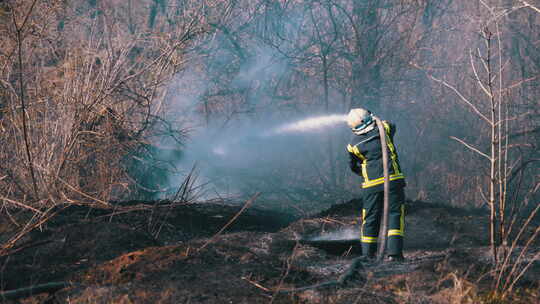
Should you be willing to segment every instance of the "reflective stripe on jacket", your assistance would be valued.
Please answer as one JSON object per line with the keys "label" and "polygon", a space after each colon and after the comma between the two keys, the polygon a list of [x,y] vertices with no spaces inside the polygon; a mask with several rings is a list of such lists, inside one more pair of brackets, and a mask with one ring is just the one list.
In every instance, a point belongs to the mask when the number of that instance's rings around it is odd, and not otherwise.
{"label": "reflective stripe on jacket", "polygon": [[[362,188],[373,188],[378,185],[377,190],[381,190],[384,182],[384,178],[381,143],[378,128],[375,129],[365,134],[359,135],[354,135],[347,147],[350,157],[350,164],[351,170],[361,176],[363,180],[361,184]],[[393,137],[395,133],[395,126],[383,120],[383,125],[385,129],[387,146],[388,146],[390,187],[401,187],[405,186],[404,176],[401,170],[397,153],[395,146],[393,142]]]}

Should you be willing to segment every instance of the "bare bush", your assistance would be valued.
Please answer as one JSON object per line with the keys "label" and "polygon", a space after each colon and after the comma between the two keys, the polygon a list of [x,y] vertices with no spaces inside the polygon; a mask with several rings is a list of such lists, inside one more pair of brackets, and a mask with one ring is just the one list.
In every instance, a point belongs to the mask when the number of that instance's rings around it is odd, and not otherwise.
{"label": "bare bush", "polygon": [[[130,170],[127,159],[135,154],[145,157],[141,149],[152,145],[151,136],[157,132],[164,133],[162,114],[167,108],[164,102],[168,82],[173,75],[183,68],[191,56],[190,50],[206,31],[204,24],[206,16],[203,2],[184,6],[175,11],[174,19],[155,18],[153,25],[162,28],[158,33],[145,26],[144,4],[124,10],[126,3],[101,3],[93,8],[82,1],[67,4],[63,1],[7,1],[0,22],[2,67],[0,65],[2,146],[0,150],[0,192],[4,210],[24,210],[34,213],[17,235],[21,235],[42,224],[56,212],[54,206],[85,203],[108,208],[110,200],[122,198],[137,190],[137,183],[131,182],[141,177]],[[185,135],[182,124],[167,125],[167,133],[177,139]],[[11,248],[19,237],[7,240],[3,249]],[[133,15],[137,9],[141,14]]]}

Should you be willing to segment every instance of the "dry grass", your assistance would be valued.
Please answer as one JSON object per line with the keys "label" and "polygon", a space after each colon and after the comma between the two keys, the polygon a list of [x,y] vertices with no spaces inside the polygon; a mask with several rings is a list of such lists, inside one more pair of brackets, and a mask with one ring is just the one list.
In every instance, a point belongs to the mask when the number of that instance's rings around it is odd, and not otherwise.
{"label": "dry grass", "polygon": [[[83,2],[67,4],[63,1],[9,1],[2,4],[5,9],[0,17],[0,56],[2,64],[0,68],[0,122],[2,134],[2,145],[0,149],[0,200],[4,214],[16,214],[14,222],[17,232],[2,238],[2,254],[6,254],[26,233],[43,225],[56,211],[72,204],[88,204],[103,208],[110,208],[109,200],[124,198],[140,189],[135,181],[140,177],[139,172],[132,171],[126,159],[140,152],[141,148],[149,145],[148,139],[163,126],[158,119],[167,108],[164,102],[167,81],[182,68],[188,57],[188,49],[198,35],[204,34],[202,16],[196,5],[186,9],[175,24],[168,24],[164,33],[156,34],[146,27],[132,32],[124,21],[126,3],[115,6],[108,4],[98,7],[89,7]],[[181,138],[185,135],[181,125],[167,126],[170,137]],[[22,217],[20,209],[32,215]],[[157,20],[159,27],[165,20]],[[129,7],[135,11],[141,7]]]}

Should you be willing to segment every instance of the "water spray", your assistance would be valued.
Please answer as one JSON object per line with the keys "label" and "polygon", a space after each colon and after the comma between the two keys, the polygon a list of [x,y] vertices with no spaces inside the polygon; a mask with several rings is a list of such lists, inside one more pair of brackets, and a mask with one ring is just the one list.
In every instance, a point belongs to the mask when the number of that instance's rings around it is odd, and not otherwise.
{"label": "water spray", "polygon": [[240,147],[253,145],[253,142],[264,140],[264,141],[268,140],[268,137],[280,135],[284,135],[298,133],[312,132],[335,125],[342,123],[346,121],[347,115],[337,114],[329,114],[329,115],[310,117],[296,121],[282,124],[262,133],[255,132],[236,138],[228,138],[226,142],[214,144],[216,145],[211,148],[212,153],[217,156],[224,157],[228,154],[231,147],[239,148]]}
{"label": "water spray", "polygon": [[[237,191],[241,192],[246,185],[254,185],[258,183],[264,183],[266,177],[276,171],[275,168],[282,168],[288,164],[281,159],[287,154],[292,159],[301,155],[301,150],[307,142],[313,142],[321,140],[320,136],[311,136],[316,133],[342,129],[345,125],[347,115],[339,113],[331,113],[304,117],[278,122],[274,119],[255,121],[250,120],[237,122],[227,128],[221,128],[218,133],[213,129],[204,132],[190,143],[190,148],[185,153],[182,161],[186,164],[196,162],[205,168],[200,175],[208,177],[208,182],[218,189],[228,192]],[[176,179],[171,181],[172,184],[181,182]],[[280,187],[279,183],[271,185],[275,187]]]}
{"label": "water spray", "polygon": [[283,125],[275,128],[263,135],[265,136],[285,134],[288,133],[294,133],[314,131],[315,130],[344,122],[346,121],[347,115],[335,114],[313,117],[312,117],[301,120]]}
{"label": "water spray", "polygon": [[360,235],[360,231],[356,229],[345,229],[343,230],[335,231],[326,233],[310,238],[310,240],[315,241],[325,241],[346,240],[356,240],[358,239]]}

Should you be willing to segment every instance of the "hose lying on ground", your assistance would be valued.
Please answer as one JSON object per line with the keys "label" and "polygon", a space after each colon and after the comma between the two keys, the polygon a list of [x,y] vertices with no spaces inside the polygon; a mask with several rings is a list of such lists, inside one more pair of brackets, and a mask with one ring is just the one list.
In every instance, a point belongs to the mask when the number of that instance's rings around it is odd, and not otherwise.
{"label": "hose lying on ground", "polygon": [[[310,285],[296,288],[284,289],[278,289],[275,293],[291,293],[314,289],[335,287],[336,288],[351,286],[351,284],[355,284],[359,288],[367,282],[367,277],[361,273],[367,273],[363,262],[369,263],[369,268],[379,266],[383,263],[375,260],[367,262],[361,257],[359,257],[354,259],[349,267],[338,279],[326,281],[318,284]],[[415,267],[412,265],[428,262],[435,262],[444,260],[447,256],[447,254],[438,254],[433,256],[421,257],[407,260],[406,264]],[[394,265],[401,265],[404,263],[393,264]],[[386,265],[392,265],[391,263]]]}
{"label": "hose lying on ground", "polygon": [[365,270],[362,264],[362,259],[361,257],[355,258],[347,270],[338,279],[326,281],[318,284],[310,285],[302,287],[289,289],[281,289],[277,290],[277,293],[286,293],[297,292],[301,291],[321,288],[336,287],[341,287],[353,282],[357,282],[358,284],[362,284],[365,282],[365,278],[358,278],[357,276],[359,272]]}

